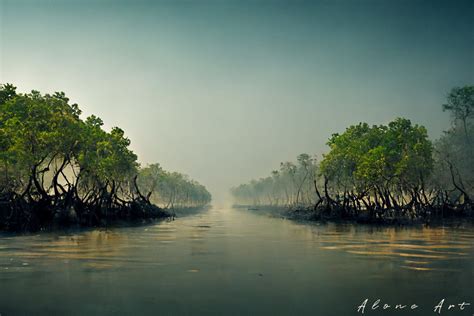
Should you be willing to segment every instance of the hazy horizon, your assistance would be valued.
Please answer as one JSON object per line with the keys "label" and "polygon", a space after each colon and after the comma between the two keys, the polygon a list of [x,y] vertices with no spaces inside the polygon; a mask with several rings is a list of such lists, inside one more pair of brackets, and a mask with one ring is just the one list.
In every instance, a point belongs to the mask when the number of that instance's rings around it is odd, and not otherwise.
{"label": "hazy horizon", "polygon": [[239,1],[137,1],[0,1],[0,83],[13,83],[21,93],[34,89],[46,93],[62,91],[83,110],[84,117],[94,113],[103,119],[107,128],[118,126],[123,128],[142,164],[158,162],[166,169],[185,173],[207,186],[217,203],[223,203],[230,187],[269,174],[282,161],[293,160],[300,152],[322,155],[327,149],[325,143],[332,133],[343,131],[347,126],[363,121],[373,124],[382,124],[401,116],[427,127],[431,138],[435,139],[449,127],[449,115],[440,109],[451,87],[474,83],[474,15],[473,4],[468,1]]}

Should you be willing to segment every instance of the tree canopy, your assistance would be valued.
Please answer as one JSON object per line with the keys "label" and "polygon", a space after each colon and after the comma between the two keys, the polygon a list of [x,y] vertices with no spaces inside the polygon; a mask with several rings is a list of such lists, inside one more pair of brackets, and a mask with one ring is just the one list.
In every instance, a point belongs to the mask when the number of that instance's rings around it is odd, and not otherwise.
{"label": "tree canopy", "polygon": [[[37,91],[23,94],[16,92],[16,88],[10,84],[0,85],[0,225],[15,227],[41,227],[59,217],[69,218],[73,217],[83,224],[99,224],[111,218],[144,218],[164,215],[160,208],[155,206],[142,194],[136,181],[138,176],[142,177],[147,174],[149,167],[141,169],[136,155],[130,148],[130,141],[120,127],[114,127],[109,131],[104,130],[102,119],[92,115],[83,120],[78,104],[71,104],[63,92],[43,95]],[[210,200],[210,195],[204,187],[180,174],[164,172],[157,186],[153,190],[156,195],[158,188],[164,191],[173,190],[175,198],[187,193],[190,197],[179,205],[183,206],[190,201],[195,205],[207,204]],[[169,189],[166,184],[174,189]]]}
{"label": "tree canopy", "polygon": [[240,185],[230,190],[237,204],[254,205],[286,206],[295,209],[305,209],[316,210],[320,216],[328,213],[339,216],[359,216],[361,212],[366,214],[371,218],[396,217],[407,217],[414,218],[433,213],[438,214],[472,212],[471,196],[474,192],[474,155],[472,139],[473,134],[474,102],[474,86],[465,86],[451,90],[442,109],[451,113],[452,127],[439,139],[433,143],[429,138],[425,127],[415,124],[405,118],[397,118],[385,125],[369,126],[366,122],[350,126],[342,133],[334,133],[327,142],[329,149],[320,162],[306,154],[299,155],[295,162],[282,162],[280,170],[273,171],[271,176]]}

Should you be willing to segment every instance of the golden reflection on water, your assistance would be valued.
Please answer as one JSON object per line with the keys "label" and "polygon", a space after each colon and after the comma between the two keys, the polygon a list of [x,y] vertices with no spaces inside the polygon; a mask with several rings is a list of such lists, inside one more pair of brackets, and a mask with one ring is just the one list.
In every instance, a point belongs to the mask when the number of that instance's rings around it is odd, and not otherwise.
{"label": "golden reflection on water", "polygon": [[[56,233],[0,238],[0,271],[29,271],[40,264],[47,268],[49,263],[78,264],[88,271],[95,270],[100,271],[125,267],[145,265],[154,266],[173,264],[178,260],[190,260],[191,264],[183,272],[196,273],[200,271],[193,263],[195,257],[210,256],[227,250],[226,242],[241,242],[248,246],[261,241],[266,245],[280,245],[282,240],[304,250],[303,254],[327,255],[338,252],[366,260],[387,260],[401,268],[416,271],[456,271],[450,263],[457,260],[474,260],[474,233],[470,227],[378,227],[344,224],[304,224],[234,211],[212,211],[202,216],[200,215],[184,218],[176,221],[141,227],[99,229],[59,235]],[[224,246],[213,247],[216,240],[225,241]]]}
{"label": "golden reflection on water", "polygon": [[10,249],[3,247],[6,251],[0,251],[0,264],[8,268],[8,262],[11,267],[18,266],[20,262],[25,263],[42,259],[57,261],[61,261],[66,264],[73,260],[83,261],[84,268],[99,269],[104,269],[113,267],[116,262],[130,261],[131,259],[122,256],[123,248],[127,246],[128,235],[104,230],[92,230],[73,235],[69,235],[57,236],[53,234],[41,236],[21,236],[12,240],[13,244]]}
{"label": "golden reflection on water", "polygon": [[388,227],[378,228],[364,227],[359,229],[357,226],[345,225],[347,229],[345,235],[334,232],[319,234],[322,250],[341,251],[361,257],[391,260],[399,263],[400,268],[418,271],[459,271],[443,267],[451,260],[460,260],[467,259],[472,260],[474,244],[474,233],[468,230],[449,227],[425,227],[419,228],[415,227],[403,228]]}
{"label": "golden reflection on water", "polygon": [[[168,254],[176,248],[172,245],[180,239],[184,239],[189,243],[189,247],[185,247],[189,256],[208,254],[210,250],[206,242],[211,225],[196,225],[191,221],[191,225],[175,222],[167,222],[151,226],[122,228],[100,229],[60,235],[56,233],[47,233],[43,234],[0,238],[0,272],[7,271],[25,271],[30,262],[35,266],[39,265],[47,266],[48,262],[79,263],[85,269],[89,271],[94,270],[98,271],[127,266],[131,263],[135,266],[139,265],[156,266],[164,264],[160,261],[160,250],[168,252],[167,259],[179,258],[180,254],[176,255]],[[187,272],[195,273],[200,271],[195,268],[190,268]]]}

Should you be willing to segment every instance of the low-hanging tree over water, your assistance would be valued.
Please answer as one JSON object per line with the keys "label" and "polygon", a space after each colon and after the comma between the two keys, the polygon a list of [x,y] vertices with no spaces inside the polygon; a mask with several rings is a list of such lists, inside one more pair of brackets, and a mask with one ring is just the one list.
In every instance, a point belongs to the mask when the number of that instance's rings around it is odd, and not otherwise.
{"label": "low-hanging tree over water", "polygon": [[[150,193],[139,187],[138,177],[143,178],[149,168],[141,169],[137,160],[137,155],[129,148],[130,142],[122,129],[114,126],[109,133],[103,129],[103,121],[94,115],[81,120],[81,111],[77,104],[71,104],[63,92],[43,95],[36,91],[26,94],[18,93],[12,84],[0,85],[0,229],[34,230],[49,226],[54,222],[70,221],[84,225],[101,225],[110,220],[129,220],[165,217],[169,215],[150,201]],[[206,198],[193,196],[180,204],[204,205],[210,201],[210,195],[204,187],[196,182],[186,179],[186,185],[172,187],[175,196],[181,196],[183,189],[199,191]],[[169,180],[171,173],[164,172],[165,176],[157,180],[157,189],[170,190],[164,183]]]}
{"label": "low-hanging tree over water", "polygon": [[316,218],[327,217],[365,218],[372,219],[408,219],[425,218],[435,215],[459,215],[472,214],[472,196],[474,189],[473,121],[474,115],[474,86],[451,89],[443,109],[452,113],[452,127],[438,140],[434,142],[430,141],[426,129],[404,118],[398,118],[386,125],[378,125],[370,126],[366,123],[350,126],[341,134],[333,134],[327,143],[330,149],[323,157],[320,163],[306,154],[299,155],[296,163],[288,162],[282,163],[280,170],[273,171],[271,177],[253,180],[230,190],[237,204],[248,205],[284,206],[291,209],[306,210]]}

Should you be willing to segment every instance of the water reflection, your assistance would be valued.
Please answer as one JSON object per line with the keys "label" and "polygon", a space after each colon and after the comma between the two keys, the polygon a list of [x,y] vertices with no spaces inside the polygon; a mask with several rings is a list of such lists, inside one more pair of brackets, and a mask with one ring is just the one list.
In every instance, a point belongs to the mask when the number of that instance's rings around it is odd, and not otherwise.
{"label": "water reflection", "polygon": [[[353,225],[302,223],[259,215],[244,210],[212,209],[203,213],[146,226],[101,229],[64,233],[44,233],[32,235],[0,237],[0,283],[10,291],[0,293],[0,313],[39,314],[34,307],[39,304],[58,314],[68,314],[73,305],[78,314],[156,314],[158,306],[164,314],[310,314],[343,315],[348,313],[361,297],[385,294],[389,297],[402,298],[415,289],[420,296],[419,301],[430,301],[433,289],[442,286],[447,295],[461,296],[471,292],[474,255],[474,226],[407,228],[358,226]],[[80,297],[89,304],[77,306],[74,297]],[[47,299],[51,294],[60,299],[53,302]]]}
{"label": "water reflection", "polygon": [[[212,216],[220,216],[221,222],[210,218],[203,221],[200,215],[180,221],[161,223],[154,226],[144,227],[101,229],[61,235],[53,233],[28,236],[8,237],[0,239],[0,266],[5,270],[31,269],[30,262],[34,265],[43,262],[59,260],[68,263],[72,260],[83,261],[85,267],[96,269],[104,269],[127,263],[156,264],[155,257],[139,256],[130,256],[130,253],[143,252],[152,245],[156,248],[156,243],[164,244],[171,248],[180,238],[190,241],[190,256],[208,255],[213,252],[208,246],[208,239],[227,235],[232,238],[248,237],[256,233],[253,229],[260,224],[261,218],[249,226],[236,230],[225,231],[227,226],[222,223],[222,212],[213,211]],[[321,250],[341,251],[358,256],[363,256],[380,260],[384,259],[395,261],[401,268],[425,271],[440,269],[438,263],[447,260],[472,260],[472,252],[474,241],[474,233],[468,227],[443,227],[403,228],[358,226],[343,224],[313,225],[309,224],[294,224],[288,221],[265,218],[267,222],[274,223],[280,221],[285,223],[284,228],[290,240],[310,242],[317,244]],[[274,232],[258,231],[258,236],[268,234],[268,242],[278,242],[278,238],[274,239]],[[246,235],[235,234],[239,232],[246,232]],[[190,269],[192,273],[199,269]]]}
{"label": "water reflection", "polygon": [[328,224],[327,230],[318,234],[319,241],[322,249],[344,251],[354,255],[365,256],[379,260],[387,259],[397,263],[401,268],[422,271],[442,270],[447,271],[461,271],[458,269],[448,269],[441,267],[449,260],[472,260],[472,252],[474,241],[474,233],[469,223],[462,227],[411,227],[405,228],[383,227],[374,228],[374,227],[346,225],[338,225]]}

